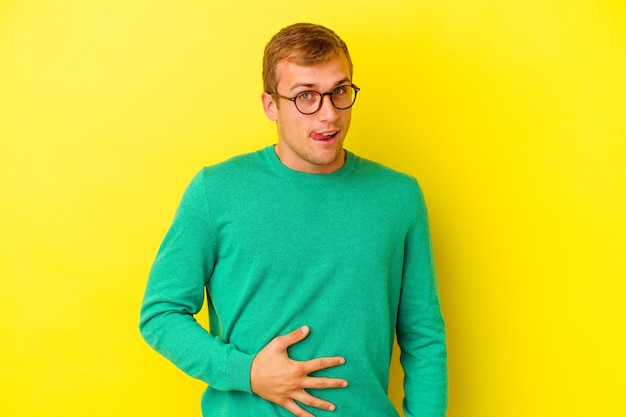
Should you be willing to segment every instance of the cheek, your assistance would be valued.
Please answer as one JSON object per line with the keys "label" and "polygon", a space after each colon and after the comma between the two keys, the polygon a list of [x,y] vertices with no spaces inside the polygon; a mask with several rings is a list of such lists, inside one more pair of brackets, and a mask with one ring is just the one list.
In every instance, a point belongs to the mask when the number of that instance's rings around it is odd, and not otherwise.
{"label": "cheek", "polygon": [[347,131],[351,123],[351,113],[347,113],[342,119],[343,130]]}
{"label": "cheek", "polygon": [[308,135],[310,123],[307,119],[304,119],[298,115],[288,114],[290,115],[282,114],[278,119],[278,124],[279,128],[283,133],[287,134],[291,137],[305,136]]}
{"label": "cheek", "polygon": [[286,142],[293,143],[295,144],[302,137],[301,128],[290,120],[278,120],[278,127],[280,139]]}

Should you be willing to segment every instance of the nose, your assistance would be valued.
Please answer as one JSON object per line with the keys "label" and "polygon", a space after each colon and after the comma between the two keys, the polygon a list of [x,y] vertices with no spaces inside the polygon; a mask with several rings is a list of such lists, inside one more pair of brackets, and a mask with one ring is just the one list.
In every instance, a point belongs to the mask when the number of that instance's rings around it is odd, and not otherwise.
{"label": "nose", "polygon": [[323,121],[334,120],[338,119],[338,111],[332,102],[330,94],[322,96],[322,102],[321,107],[317,113],[319,119]]}

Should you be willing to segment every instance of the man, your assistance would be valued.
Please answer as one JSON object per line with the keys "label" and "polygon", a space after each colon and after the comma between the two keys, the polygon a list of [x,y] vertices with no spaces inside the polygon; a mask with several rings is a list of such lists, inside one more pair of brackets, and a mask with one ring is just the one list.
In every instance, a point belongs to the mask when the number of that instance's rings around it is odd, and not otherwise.
{"label": "man", "polygon": [[[352,82],[352,63],[345,43],[332,30],[313,24],[294,24],[278,32],[265,48],[263,108],[268,118],[277,123],[278,143],[254,153],[243,155],[201,170],[189,185],[153,265],[142,306],[140,329],[146,341],[178,367],[209,385],[202,399],[203,416],[358,416],[398,416],[387,395],[389,367],[395,331],[397,335],[405,377],[405,412],[407,416],[444,416],[447,405],[447,380],[445,332],[437,293],[425,205],[416,180],[345,151],[342,146],[350,125],[351,109],[359,90]],[[206,288],[211,333],[202,328],[192,317],[201,309]]]}

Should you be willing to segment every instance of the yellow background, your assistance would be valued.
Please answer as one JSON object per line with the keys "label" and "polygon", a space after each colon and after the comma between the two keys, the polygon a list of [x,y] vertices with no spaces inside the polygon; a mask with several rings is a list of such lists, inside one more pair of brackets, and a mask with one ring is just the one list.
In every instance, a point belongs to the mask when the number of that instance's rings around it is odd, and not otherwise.
{"label": "yellow background", "polygon": [[[298,21],[312,21],[331,26],[348,42],[355,64],[355,83],[361,87],[347,144],[348,149],[419,177],[429,203],[443,308],[449,332],[451,417],[555,416],[626,416],[624,392],[625,355],[626,198],[626,7],[623,1],[489,0],[346,2],[247,1],[0,0],[0,372],[0,416],[199,416],[199,398],[203,387],[149,349],[137,332],[138,311],[149,267],[186,184],[200,167],[275,142],[275,127],[265,119],[260,102],[262,48],[282,26]],[[401,397],[401,372],[394,362],[391,395],[398,404]]]}

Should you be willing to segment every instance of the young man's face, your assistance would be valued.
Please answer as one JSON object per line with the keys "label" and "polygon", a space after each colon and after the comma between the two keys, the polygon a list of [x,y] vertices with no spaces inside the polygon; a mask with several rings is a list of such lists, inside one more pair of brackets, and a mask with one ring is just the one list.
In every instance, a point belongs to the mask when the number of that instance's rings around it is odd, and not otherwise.
{"label": "young man's face", "polygon": [[[324,96],[322,106],[316,113],[309,115],[300,114],[293,102],[264,93],[262,98],[265,112],[269,119],[277,121],[279,140],[275,150],[282,163],[293,170],[309,173],[321,174],[334,172],[341,168],[344,162],[343,142],[350,125],[352,109],[338,110],[331,104],[329,96]],[[284,60],[277,65],[277,94],[288,97],[293,97],[304,91],[329,92],[339,86],[352,84],[347,58],[341,54],[324,63],[311,66],[300,66]]]}

